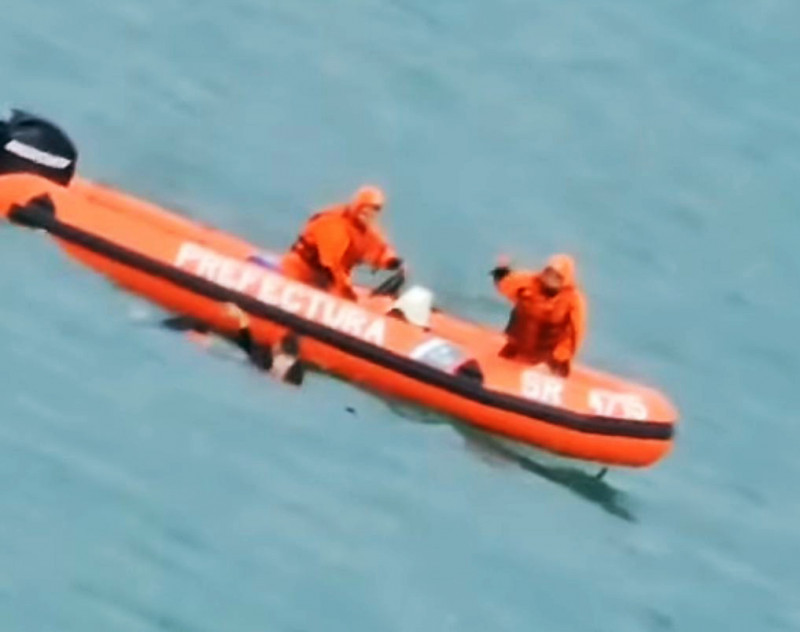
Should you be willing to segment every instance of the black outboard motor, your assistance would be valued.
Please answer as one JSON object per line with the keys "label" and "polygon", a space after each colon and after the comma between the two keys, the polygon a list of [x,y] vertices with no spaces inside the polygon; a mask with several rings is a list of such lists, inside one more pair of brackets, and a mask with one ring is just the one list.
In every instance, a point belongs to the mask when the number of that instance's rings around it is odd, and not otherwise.
{"label": "black outboard motor", "polygon": [[77,150],[68,136],[54,124],[42,118],[20,110],[12,109],[10,118],[6,121],[0,121],[0,175],[4,174],[25,172],[39,175],[66,186],[70,181],[75,173],[77,158]]}

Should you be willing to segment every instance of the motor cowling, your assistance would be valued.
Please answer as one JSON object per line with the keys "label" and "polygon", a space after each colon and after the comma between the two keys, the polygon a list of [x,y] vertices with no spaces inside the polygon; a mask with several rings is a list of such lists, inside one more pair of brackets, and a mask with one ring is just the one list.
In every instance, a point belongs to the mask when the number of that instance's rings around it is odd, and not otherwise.
{"label": "motor cowling", "polygon": [[64,131],[46,119],[18,109],[13,109],[9,118],[0,122],[0,175],[14,173],[30,173],[42,176],[64,186],[68,185],[75,173],[78,154],[74,144]]}

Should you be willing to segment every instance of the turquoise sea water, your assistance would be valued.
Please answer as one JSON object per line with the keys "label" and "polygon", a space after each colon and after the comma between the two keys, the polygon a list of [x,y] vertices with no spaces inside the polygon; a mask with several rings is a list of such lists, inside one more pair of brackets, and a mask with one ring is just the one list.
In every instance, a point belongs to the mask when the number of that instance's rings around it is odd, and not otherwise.
{"label": "turquoise sea water", "polygon": [[800,5],[787,0],[706,2],[401,0],[317,1],[42,0],[6,5],[0,27],[0,80],[5,104],[31,108],[61,123],[79,144],[81,172],[277,249],[286,245],[310,210],[345,197],[364,180],[381,183],[391,196],[386,224],[418,281],[435,289],[442,305],[474,318],[502,324],[506,308],[494,295],[486,272],[501,251],[534,266],[555,250],[575,253],[591,307],[585,361],[657,387],[672,397],[683,417],[675,452],[653,470],[613,473],[605,486],[518,462],[445,424],[418,423],[349,385],[315,375],[298,391],[270,382],[238,362],[216,356],[141,321],[141,305],[69,261],[44,237],[6,227],[1,231],[0,382],[0,629],[5,630],[334,631],[525,631],[800,630],[800,512],[797,411],[799,286],[797,192],[800,175]]}

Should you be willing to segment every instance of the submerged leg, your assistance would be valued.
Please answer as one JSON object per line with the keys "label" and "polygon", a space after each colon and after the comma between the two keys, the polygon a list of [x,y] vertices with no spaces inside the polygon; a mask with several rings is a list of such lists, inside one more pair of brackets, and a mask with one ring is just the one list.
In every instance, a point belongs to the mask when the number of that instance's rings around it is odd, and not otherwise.
{"label": "submerged leg", "polygon": [[300,385],[304,378],[305,368],[299,356],[299,340],[294,333],[290,332],[282,338],[282,340],[272,349],[274,360],[272,371],[274,375],[283,381],[295,385]]}
{"label": "submerged leg", "polygon": [[208,333],[210,330],[206,324],[189,316],[178,315],[178,316],[169,317],[161,321],[161,325],[168,329],[176,331],[194,331],[200,333]]}

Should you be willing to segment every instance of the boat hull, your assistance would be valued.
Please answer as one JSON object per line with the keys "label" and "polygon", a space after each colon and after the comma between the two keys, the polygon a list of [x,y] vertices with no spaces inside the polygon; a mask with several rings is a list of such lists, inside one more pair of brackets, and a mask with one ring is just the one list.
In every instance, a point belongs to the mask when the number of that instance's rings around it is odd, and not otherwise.
{"label": "boat hull", "polygon": [[[432,328],[419,327],[387,315],[381,301],[364,296],[358,303],[336,298],[281,276],[278,271],[251,261],[262,251],[250,243],[109,188],[77,178],[66,188],[37,177],[23,174],[0,177],[0,213],[14,223],[48,232],[70,256],[116,283],[171,312],[196,318],[219,332],[232,333],[234,326],[223,305],[232,301],[250,314],[254,340],[270,345],[290,331],[301,337],[300,354],[306,362],[377,392],[416,403],[461,420],[490,433],[539,448],[551,454],[613,466],[642,467],[656,463],[671,451],[677,414],[661,394],[585,368],[566,380],[549,376],[541,370],[497,357],[498,333],[445,315],[437,315]],[[459,375],[429,360],[420,350],[445,345],[478,362],[484,371],[482,381]]]}

